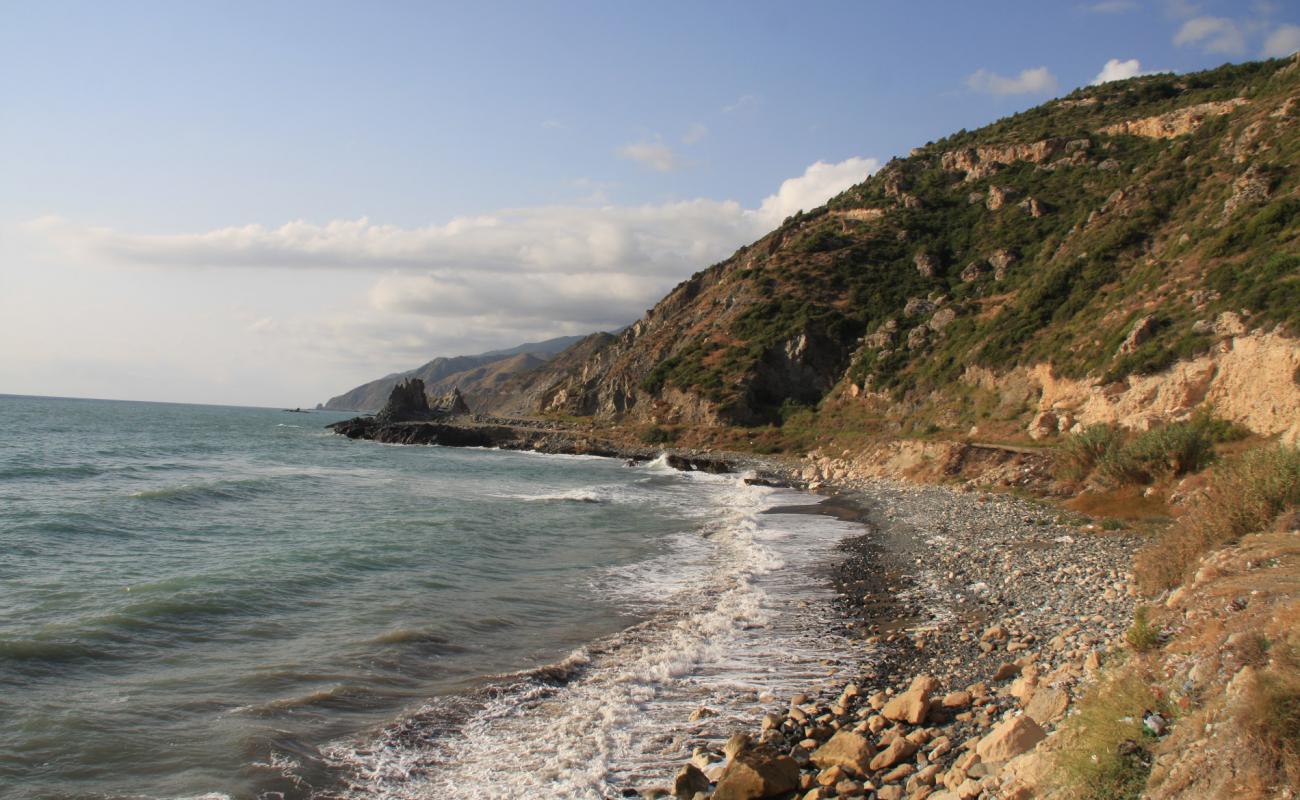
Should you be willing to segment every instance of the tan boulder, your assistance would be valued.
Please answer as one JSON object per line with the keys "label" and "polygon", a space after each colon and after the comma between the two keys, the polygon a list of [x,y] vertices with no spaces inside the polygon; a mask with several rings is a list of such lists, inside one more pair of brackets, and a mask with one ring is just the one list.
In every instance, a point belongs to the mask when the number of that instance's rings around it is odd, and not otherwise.
{"label": "tan boulder", "polygon": [[967,691],[955,691],[947,694],[941,699],[940,704],[944,709],[954,709],[968,707],[972,701],[971,693]]}
{"label": "tan boulder", "polygon": [[987,762],[999,762],[1006,761],[1032,749],[1047,736],[1038,723],[1028,716],[1020,715],[1002,722],[980,740],[976,747],[976,751],[981,759]]}
{"label": "tan boulder", "polygon": [[747,751],[739,754],[732,760],[723,773],[712,796],[716,800],[757,800],[787,793],[799,787],[799,766],[792,758],[759,751]]}
{"label": "tan boulder", "polygon": [[915,725],[923,721],[930,708],[932,693],[939,688],[939,682],[931,676],[919,676],[912,681],[907,691],[888,701],[881,710],[881,714],[888,719],[905,722]]}
{"label": "tan boulder", "polygon": [[692,764],[688,764],[679,771],[674,780],[672,791],[673,796],[681,800],[691,800],[699,792],[707,792],[710,786],[710,781],[699,768]]}
{"label": "tan boulder", "polygon": [[912,756],[918,748],[916,744],[903,737],[897,737],[891,741],[886,749],[882,750],[870,761],[869,768],[873,771],[887,769]]}
{"label": "tan boulder", "polygon": [[847,730],[841,730],[811,754],[810,761],[817,766],[824,769],[833,766],[839,766],[861,776],[870,769],[871,760],[876,754],[876,749],[870,740],[860,734]]}
{"label": "tan boulder", "polygon": [[1069,705],[1069,697],[1066,691],[1059,689],[1051,689],[1043,688],[1035,692],[1025,708],[1025,713],[1041,725],[1057,720],[1063,717]]}

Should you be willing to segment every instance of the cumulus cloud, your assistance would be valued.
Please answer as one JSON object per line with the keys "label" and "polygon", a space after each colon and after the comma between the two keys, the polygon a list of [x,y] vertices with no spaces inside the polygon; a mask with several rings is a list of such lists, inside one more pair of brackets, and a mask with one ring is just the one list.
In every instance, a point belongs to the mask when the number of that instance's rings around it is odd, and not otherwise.
{"label": "cumulus cloud", "polygon": [[248,333],[292,340],[299,349],[336,348],[339,357],[363,359],[367,350],[393,358],[459,352],[614,327],[634,320],[679,281],[769,231],[794,211],[813,208],[869,175],[878,165],[876,160],[856,157],[837,163],[816,162],[751,209],[736,202],[701,199],[639,206],[547,206],[506,210],[419,227],[388,226],[365,218],[318,223],[296,221],[277,226],[248,225],[187,234],[146,235],[79,226],[54,216],[26,224],[23,233],[63,259],[80,263],[162,268],[219,269],[312,269],[373,276],[362,307],[309,319],[274,319],[261,314],[246,323]]}
{"label": "cumulus cloud", "polygon": [[1289,24],[1281,26],[1268,35],[1264,43],[1261,56],[1267,58],[1287,57],[1300,50],[1300,26]]}
{"label": "cumulus cloud", "polygon": [[1094,80],[1091,84],[1096,85],[1114,81],[1127,79],[1150,73],[1143,72],[1139,59],[1122,60],[1113,58],[1108,60]]}
{"label": "cumulus cloud", "polygon": [[862,181],[879,167],[877,159],[853,157],[835,164],[819,161],[809,166],[801,176],[785,180],[776,193],[765,198],[756,214],[764,226],[769,229],[796,212],[815,208],[834,196]]}
{"label": "cumulus cloud", "polygon": [[1186,20],[1174,35],[1173,42],[1177,46],[1198,45],[1205,53],[1240,54],[1246,50],[1245,34],[1237,23],[1227,18],[1207,16],[1200,16]]}
{"label": "cumulus cloud", "polygon": [[1057,80],[1044,65],[1036,68],[1022,70],[1016,77],[1006,77],[982,68],[966,78],[967,86],[976,91],[998,95],[1006,95],[1049,92],[1057,87]]}
{"label": "cumulus cloud", "polygon": [[680,166],[680,162],[671,148],[659,140],[653,140],[628,144],[622,147],[617,152],[620,157],[640,163],[645,166],[660,172],[672,171]]}

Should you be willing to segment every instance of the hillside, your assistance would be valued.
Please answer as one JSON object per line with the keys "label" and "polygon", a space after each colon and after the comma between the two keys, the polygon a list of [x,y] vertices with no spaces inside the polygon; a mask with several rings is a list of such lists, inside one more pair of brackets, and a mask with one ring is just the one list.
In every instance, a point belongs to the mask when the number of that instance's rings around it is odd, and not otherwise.
{"label": "hillside", "polygon": [[[1295,334],[1300,331],[1300,178],[1295,169],[1300,152],[1300,65],[1294,58],[1228,66],[1199,74],[1150,76],[1090,87],[987,126],[920,147],[819,208],[793,216],[768,235],[679,285],[640,320],[594,351],[541,394],[537,411],[684,429],[779,425],[794,418],[811,430],[866,424],[888,434],[966,430],[979,423],[1023,435],[1032,422],[1045,432],[1105,417],[1111,405],[1175,415],[1208,400],[1223,414],[1264,434],[1286,433],[1300,416]],[[1272,380],[1276,396],[1262,404],[1232,387]]]}
{"label": "hillside", "polygon": [[328,410],[375,411],[382,407],[399,381],[410,376],[424,381],[431,396],[439,396],[458,387],[472,405],[479,395],[494,395],[506,374],[534,370],[558,353],[586,338],[582,336],[556,338],[470,356],[438,357],[413,370],[388,375],[361,385],[328,400],[321,406]]}

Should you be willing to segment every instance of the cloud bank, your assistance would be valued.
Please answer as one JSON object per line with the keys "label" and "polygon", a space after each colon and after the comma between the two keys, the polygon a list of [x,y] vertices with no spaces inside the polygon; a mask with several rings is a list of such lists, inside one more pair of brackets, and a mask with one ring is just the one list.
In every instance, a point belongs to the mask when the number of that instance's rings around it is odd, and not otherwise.
{"label": "cloud bank", "polygon": [[1300,26],[1288,24],[1281,26],[1266,37],[1261,54],[1263,58],[1274,58],[1287,57],[1300,50]]}
{"label": "cloud bank", "polygon": [[1108,60],[1099,73],[1092,82],[1092,86],[1114,81],[1127,79],[1150,73],[1143,72],[1139,59],[1122,60],[1113,58]]}
{"label": "cloud bank", "polygon": [[315,223],[299,220],[278,226],[248,225],[187,234],[145,235],[78,226],[60,218],[44,218],[25,225],[25,233],[56,254],[86,263],[163,269],[344,271],[374,275],[369,289],[350,310],[311,320],[258,319],[250,331],[319,347],[324,343],[352,351],[359,342],[380,352],[432,355],[448,342],[474,342],[489,346],[618,326],[632,321],[682,279],[768,232],[790,214],[815,207],[865,178],[879,166],[875,159],[853,157],[837,163],[815,162],[752,209],[735,202],[701,199],[637,206],[547,206],[504,210],[420,227],[385,225],[365,218]]}

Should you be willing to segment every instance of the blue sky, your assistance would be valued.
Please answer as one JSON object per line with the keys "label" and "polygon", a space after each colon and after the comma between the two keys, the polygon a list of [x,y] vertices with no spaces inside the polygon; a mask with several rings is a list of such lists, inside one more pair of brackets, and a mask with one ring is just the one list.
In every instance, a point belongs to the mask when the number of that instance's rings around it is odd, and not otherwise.
{"label": "blue sky", "polygon": [[627,323],[673,284],[761,234],[794,210],[818,204],[896,154],[961,128],[973,128],[1094,81],[1113,58],[1112,78],[1151,70],[1183,72],[1300,49],[1300,3],[1108,1],[1077,3],[454,3],[3,3],[0,72],[0,391],[282,405],[314,402],[361,381],[426,359]]}

